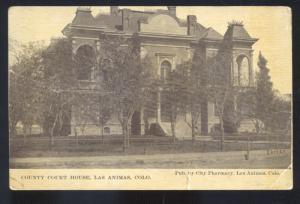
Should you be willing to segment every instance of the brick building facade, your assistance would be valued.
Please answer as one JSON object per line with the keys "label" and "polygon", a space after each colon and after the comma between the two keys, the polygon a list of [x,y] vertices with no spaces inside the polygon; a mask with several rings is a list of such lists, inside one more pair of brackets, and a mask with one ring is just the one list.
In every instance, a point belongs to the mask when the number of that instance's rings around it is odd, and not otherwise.
{"label": "brick building facade", "polygon": [[[120,9],[116,6],[111,6],[109,15],[100,13],[94,17],[89,7],[79,7],[72,22],[65,27],[62,31],[64,35],[72,40],[73,52],[74,55],[80,53],[83,48],[90,49],[91,53],[96,55],[101,51],[101,34],[126,36],[130,38],[134,35],[140,39],[141,57],[147,55],[151,60],[157,70],[157,74],[161,77],[166,74],[166,70],[175,69],[176,65],[185,62],[192,58],[196,49],[200,50],[205,59],[216,56],[221,47],[226,42],[230,48],[231,64],[230,76],[233,84],[237,86],[253,86],[253,63],[252,55],[253,51],[252,46],[257,40],[249,35],[242,24],[234,24],[229,26],[224,36],[220,34],[212,28],[206,28],[198,22],[196,16],[189,14],[185,20],[179,19],[176,15],[176,6],[169,6],[166,10],[146,11],[136,11],[128,9]],[[156,114],[154,117],[145,119],[143,116],[143,110],[137,111],[134,115],[132,121],[132,134],[144,134],[147,127],[144,125],[158,124],[167,135],[171,134],[170,122],[164,120],[163,111],[162,96],[158,92]],[[86,123],[86,129],[85,134],[94,135],[98,135],[104,128],[104,134],[121,134],[122,129],[117,119],[114,115],[101,127],[97,124],[90,123],[74,116],[78,114],[78,107],[72,106],[72,127],[75,123],[79,129],[80,124]],[[218,118],[214,112],[214,104],[208,101],[203,108],[201,119],[197,127],[197,131],[198,135],[205,135],[209,134],[211,127],[219,122]],[[176,134],[178,138],[191,137],[191,131],[185,120],[190,116],[186,115],[179,118],[176,128]],[[78,83],[82,83],[86,87],[91,90],[96,87],[99,80],[95,74],[95,68],[92,67],[88,75],[78,79]],[[70,134],[74,134],[73,128]]]}

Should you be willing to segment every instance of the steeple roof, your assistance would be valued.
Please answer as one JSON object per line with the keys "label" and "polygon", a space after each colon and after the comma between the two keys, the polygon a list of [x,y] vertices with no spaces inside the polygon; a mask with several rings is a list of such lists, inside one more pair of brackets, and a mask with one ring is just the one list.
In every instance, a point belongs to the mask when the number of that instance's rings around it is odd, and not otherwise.
{"label": "steeple roof", "polygon": [[245,29],[243,25],[232,25],[230,29],[232,29],[232,38],[237,39],[251,39],[251,37],[247,31]]}
{"label": "steeple roof", "polygon": [[94,18],[92,14],[90,9],[85,7],[78,7],[77,12],[76,10],[76,15],[72,22],[72,25],[90,26],[91,26],[95,25],[94,20]]}
{"label": "steeple roof", "polygon": [[224,39],[239,40],[241,40],[252,41],[257,39],[252,38],[249,34],[244,27],[242,23],[230,23],[228,26],[228,28],[224,36]]}

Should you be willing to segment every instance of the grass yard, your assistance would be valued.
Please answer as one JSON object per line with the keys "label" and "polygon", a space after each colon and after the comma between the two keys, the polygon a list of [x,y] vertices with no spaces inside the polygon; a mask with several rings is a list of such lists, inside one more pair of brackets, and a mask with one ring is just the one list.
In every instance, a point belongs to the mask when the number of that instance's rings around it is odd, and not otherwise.
{"label": "grass yard", "polygon": [[[102,141],[102,137],[90,136],[82,138],[77,142],[74,137],[59,137],[54,141],[54,145],[51,145],[49,138],[43,137],[29,137],[24,140],[20,137],[16,139],[11,140],[10,145],[10,158],[31,157],[59,157],[82,156],[97,156],[120,155],[141,155],[164,154],[177,154],[186,153],[209,152],[216,152],[220,151],[220,141],[216,140],[197,140],[193,145],[191,140],[177,140],[174,144],[171,137],[157,137],[153,136],[141,137],[133,137],[130,142],[130,146],[124,153],[123,148],[122,137],[116,136],[107,137]],[[224,144],[224,151],[247,151],[247,141],[227,140]],[[253,142],[249,145],[251,150],[263,150],[269,148],[282,148],[289,149],[291,144],[287,143],[271,144],[265,143]]]}

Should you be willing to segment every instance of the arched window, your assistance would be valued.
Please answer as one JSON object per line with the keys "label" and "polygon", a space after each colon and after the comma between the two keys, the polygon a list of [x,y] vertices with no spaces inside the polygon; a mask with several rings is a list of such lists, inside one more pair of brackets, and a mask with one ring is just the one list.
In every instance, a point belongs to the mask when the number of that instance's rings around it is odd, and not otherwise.
{"label": "arched window", "polygon": [[166,60],[162,62],[161,65],[161,80],[163,81],[167,80],[171,71],[171,63]]}
{"label": "arched window", "polygon": [[110,133],[110,128],[108,127],[104,127],[104,134],[109,135]]}
{"label": "arched window", "polygon": [[240,86],[249,86],[250,79],[250,73],[249,62],[247,57],[243,55],[242,55],[237,58],[238,70],[238,81]]}
{"label": "arched window", "polygon": [[92,70],[95,65],[96,60],[96,56],[94,50],[91,46],[87,45],[82,45],[84,46],[80,46],[77,51],[75,57],[76,68],[77,78],[79,80],[91,80]]}

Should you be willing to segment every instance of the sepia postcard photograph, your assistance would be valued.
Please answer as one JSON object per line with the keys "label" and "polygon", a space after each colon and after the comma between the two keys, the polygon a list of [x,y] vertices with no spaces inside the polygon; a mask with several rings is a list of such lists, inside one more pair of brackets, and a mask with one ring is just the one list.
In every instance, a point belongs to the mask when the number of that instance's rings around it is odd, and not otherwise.
{"label": "sepia postcard photograph", "polygon": [[292,73],[292,13],[290,7],[270,6],[144,6],[12,6],[8,12],[9,62],[8,66],[9,126],[9,181],[11,190],[247,190],[287,190],[293,188]]}

